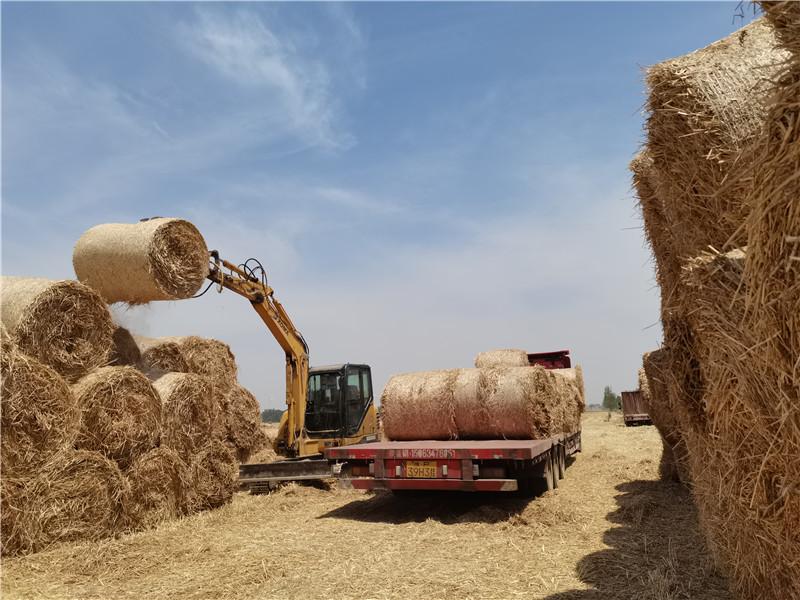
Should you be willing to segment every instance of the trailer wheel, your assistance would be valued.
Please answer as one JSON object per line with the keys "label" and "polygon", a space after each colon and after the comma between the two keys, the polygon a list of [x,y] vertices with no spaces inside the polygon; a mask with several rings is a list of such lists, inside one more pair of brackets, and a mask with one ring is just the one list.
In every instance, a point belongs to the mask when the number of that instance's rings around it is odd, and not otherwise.
{"label": "trailer wheel", "polygon": [[560,474],[559,459],[560,453],[558,447],[554,447],[551,451],[550,457],[552,478],[553,482],[553,489],[558,488],[559,482],[561,478]]}
{"label": "trailer wheel", "polygon": [[555,488],[552,454],[548,454],[547,458],[542,463],[542,469],[541,473],[530,478],[531,492],[535,495],[542,494]]}

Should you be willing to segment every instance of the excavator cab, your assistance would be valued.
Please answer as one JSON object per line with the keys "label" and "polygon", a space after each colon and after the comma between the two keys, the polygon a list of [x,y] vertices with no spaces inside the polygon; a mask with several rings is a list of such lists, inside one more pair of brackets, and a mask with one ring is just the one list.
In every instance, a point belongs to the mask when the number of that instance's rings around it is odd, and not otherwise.
{"label": "excavator cab", "polygon": [[361,364],[344,364],[309,368],[305,424],[306,430],[311,438],[350,438],[358,433],[372,403],[373,397],[370,366]]}

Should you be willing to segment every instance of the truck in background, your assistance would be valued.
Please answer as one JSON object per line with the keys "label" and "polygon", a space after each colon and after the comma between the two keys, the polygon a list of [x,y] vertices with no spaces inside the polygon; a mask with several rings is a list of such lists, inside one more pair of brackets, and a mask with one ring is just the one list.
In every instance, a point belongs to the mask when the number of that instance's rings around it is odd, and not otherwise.
{"label": "truck in background", "polygon": [[652,423],[649,415],[648,408],[639,389],[634,391],[625,391],[621,392],[622,408],[624,421],[626,426],[651,425]]}

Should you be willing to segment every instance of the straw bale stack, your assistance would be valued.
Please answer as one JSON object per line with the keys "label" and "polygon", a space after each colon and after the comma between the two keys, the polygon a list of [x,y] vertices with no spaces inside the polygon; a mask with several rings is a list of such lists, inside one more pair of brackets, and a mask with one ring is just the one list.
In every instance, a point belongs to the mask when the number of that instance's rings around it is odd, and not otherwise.
{"label": "straw bale stack", "polygon": [[112,343],[113,325],[109,310],[98,294],[91,289],[75,281],[3,276],[0,288],[0,316],[8,334],[13,336],[22,351],[54,369],[69,381],[73,382],[104,363]]}
{"label": "straw bale stack", "polygon": [[156,218],[134,224],[100,224],[86,231],[78,240],[73,250],[73,265],[78,279],[99,292],[107,303],[123,302],[137,304],[160,300],[173,300],[190,298],[199,290],[209,272],[209,255],[205,241],[193,224],[181,219]]}
{"label": "straw bale stack", "polygon": [[757,593],[770,598],[794,597],[800,593],[800,464],[800,421],[796,418],[798,404],[783,379],[782,365],[773,363],[759,328],[751,323],[762,316],[748,313],[745,298],[750,286],[745,266],[751,252],[750,248],[721,254],[705,254],[692,261],[686,271],[687,299],[695,307],[690,317],[694,322],[710,425],[713,435],[691,442],[695,465],[694,493],[709,536],[735,587],[744,595]]}
{"label": "straw bale stack", "polygon": [[0,354],[0,373],[2,377],[2,388],[0,394],[2,400],[0,432],[1,468],[3,477],[27,475],[59,452],[72,447],[78,436],[80,421],[79,407],[67,383],[51,368],[24,354],[14,346],[10,336],[4,334]]}
{"label": "straw bale stack", "polygon": [[132,367],[117,367],[109,366],[94,371],[75,384],[72,390],[82,410],[81,424],[78,444],[81,449],[98,451],[117,462],[123,468],[127,468],[137,457],[155,447],[160,440],[162,429],[162,403],[158,393],[146,376]]}
{"label": "straw bale stack", "polygon": [[497,366],[522,367],[529,366],[529,362],[526,350],[516,349],[501,349],[481,353],[476,356],[474,363],[476,368],[491,367]]}
{"label": "straw bale stack", "polygon": [[662,459],[659,470],[662,479],[678,481],[688,486],[691,481],[689,466],[688,450],[677,420],[671,407],[668,388],[664,371],[667,351],[664,347],[657,350],[643,354],[643,366],[639,372],[639,384],[648,404],[650,418],[662,437],[663,447]]}
{"label": "straw bale stack", "polygon": [[124,474],[130,485],[130,493],[127,497],[124,508],[129,527],[136,529],[151,527],[161,522],[175,518],[187,513],[192,492],[192,477],[189,467],[174,450],[162,446],[154,449],[137,458]]}
{"label": "straw bale stack", "polygon": [[381,399],[384,431],[389,439],[450,439],[511,438],[534,439],[574,430],[578,425],[583,409],[582,373],[579,368],[560,375],[559,370],[546,370],[540,366],[528,367],[500,367],[446,370],[395,375],[388,382]]}
{"label": "straw bale stack", "polygon": [[734,175],[749,167],[751,159],[748,153],[766,119],[765,100],[786,53],[777,49],[775,32],[764,19],[760,19],[728,37],[693,53],[657,64],[649,69],[646,79],[649,90],[647,106],[647,145],[656,173],[657,191],[664,203],[667,225],[681,232],[674,238],[677,255],[682,258],[692,258],[711,245],[720,249],[729,244],[735,247],[746,243],[743,225],[747,212],[744,200],[746,183]]}
{"label": "straw bale stack", "polygon": [[235,449],[238,462],[246,462],[252,454],[256,452],[266,445],[267,441],[261,426],[261,415],[260,406],[257,399],[251,392],[241,385],[235,385],[226,397],[227,407],[227,439]]}
{"label": "straw bale stack", "polygon": [[191,501],[191,510],[196,511],[216,508],[229,502],[238,485],[238,473],[234,447],[229,442],[218,440],[210,440],[193,458],[190,464],[193,483]]}
{"label": "straw bale stack", "polygon": [[162,444],[177,451],[186,461],[191,454],[196,452],[211,439],[224,439],[226,422],[223,417],[220,403],[211,381],[207,378],[196,374],[163,372],[157,373],[149,372],[154,387],[163,402],[163,431]]}

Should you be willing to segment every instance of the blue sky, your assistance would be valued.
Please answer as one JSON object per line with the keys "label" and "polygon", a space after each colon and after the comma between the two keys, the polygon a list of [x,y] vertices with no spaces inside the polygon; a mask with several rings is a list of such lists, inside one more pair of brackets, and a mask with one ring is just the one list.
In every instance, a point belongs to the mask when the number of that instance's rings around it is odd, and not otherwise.
{"label": "blue sky", "polygon": [[[737,2],[359,2],[355,3],[209,2],[3,2],[2,14],[2,272],[6,275],[72,278],[71,249],[84,230],[103,222],[131,222],[154,215],[186,218],[196,224],[211,247],[236,264],[254,256],[264,264],[274,291],[309,344],[312,365],[362,361],[371,365],[377,392],[393,373],[471,366],[476,353],[497,348],[568,349],[584,370],[588,402],[600,402],[606,384],[618,391],[636,388],[642,353],[659,346],[658,295],[627,168],[643,139],[643,67],[699,49],[731,33],[753,18],[750,6],[741,20]],[[225,340],[236,355],[242,381],[265,407],[282,408],[285,383],[282,352],[254,311],[236,294],[210,292],[200,299],[112,310],[120,323],[145,336],[198,335]]]}

